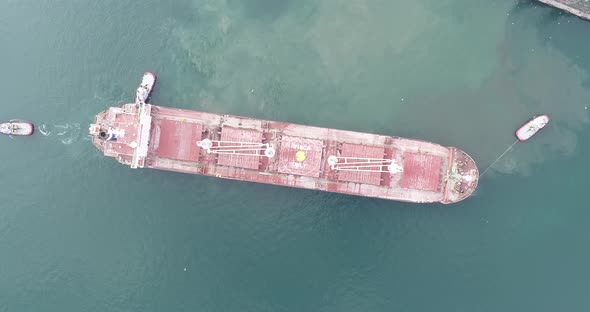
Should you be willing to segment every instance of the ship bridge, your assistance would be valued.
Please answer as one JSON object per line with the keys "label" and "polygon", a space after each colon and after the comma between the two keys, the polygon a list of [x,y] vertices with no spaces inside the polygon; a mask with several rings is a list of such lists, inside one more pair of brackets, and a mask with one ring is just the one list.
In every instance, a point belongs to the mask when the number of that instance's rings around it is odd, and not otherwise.
{"label": "ship bridge", "polygon": [[94,145],[106,155],[117,158],[119,162],[128,165],[132,168],[143,168],[148,153],[151,125],[151,104],[141,104],[127,104],[120,108],[112,107],[97,115],[94,123],[90,125],[89,130]]}

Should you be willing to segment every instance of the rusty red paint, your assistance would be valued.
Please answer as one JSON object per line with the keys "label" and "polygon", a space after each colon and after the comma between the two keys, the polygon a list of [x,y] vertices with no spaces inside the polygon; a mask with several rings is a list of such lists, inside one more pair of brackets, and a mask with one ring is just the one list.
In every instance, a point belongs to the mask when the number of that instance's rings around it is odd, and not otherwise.
{"label": "rusty red paint", "polygon": [[[464,152],[453,147],[446,147],[433,143],[403,138],[262,120],[244,117],[176,109],[146,104],[144,108],[131,103],[120,108],[112,107],[96,116],[95,123],[91,127],[92,142],[100,150],[122,163],[132,166],[206,175],[230,179],[279,185],[395,200],[421,203],[432,202],[453,203],[467,198],[476,188],[479,175],[475,162]],[[383,164],[358,170],[347,171],[350,167],[331,167],[328,161],[330,156],[337,156],[339,165],[342,157],[383,160]],[[126,134],[115,142],[104,140],[97,136],[96,128],[102,129],[112,127]],[[236,150],[214,151],[196,143],[206,139],[215,142],[222,150],[238,142],[253,151]],[[392,162],[401,166],[401,171],[389,171],[386,166]],[[137,136],[145,128],[148,133]],[[142,141],[145,136],[149,143]],[[140,141],[137,148],[134,142]]]}
{"label": "rusty red paint", "polygon": [[[341,181],[364,183],[375,185],[381,185],[381,180],[382,172],[376,172],[386,168],[381,165],[376,165],[374,166],[366,167],[365,170],[374,170],[372,171],[343,171],[339,173],[338,178]],[[358,157],[358,160],[362,160],[364,158],[383,159],[384,155],[384,147],[371,146],[365,145],[343,143],[340,156],[345,157],[352,157],[352,160],[357,160],[355,157]]]}
{"label": "rusty red paint", "polygon": [[[174,120],[162,119],[154,119],[152,125],[152,133],[157,133],[158,135],[152,135],[150,150],[154,158],[155,157],[165,158],[183,161],[195,161],[199,158],[200,149],[195,143],[201,139],[202,126],[199,124]],[[152,139],[157,137],[157,141]]]}
{"label": "rusty red paint", "polygon": [[105,154],[110,154],[120,156],[132,156],[134,150],[130,145],[137,140],[136,131],[137,133],[136,119],[134,115],[111,113],[109,117],[113,120],[109,123],[108,128],[116,129],[120,133],[115,140],[106,142],[105,147]]}
{"label": "rusty red paint", "polygon": [[[318,177],[320,173],[320,167],[322,159],[322,141],[310,139],[286,136],[281,137],[280,151],[278,161],[278,172],[282,173],[314,177]],[[301,161],[297,159],[297,152],[303,153],[304,157]]]}
{"label": "rusty red paint", "polygon": [[[262,143],[262,133],[258,131],[247,129],[239,129],[231,127],[223,127],[221,133],[221,142],[220,146],[228,146],[237,145],[234,143],[222,143],[225,142],[235,142],[258,143]],[[226,166],[250,169],[257,169],[260,164],[259,156],[220,154],[218,157],[218,164]],[[259,153],[255,151],[239,151],[243,154],[248,154],[259,155]]]}
{"label": "rusty red paint", "polygon": [[404,188],[421,190],[434,192],[441,190],[441,170],[443,158],[436,156],[411,153],[404,153],[404,171],[399,185]]}

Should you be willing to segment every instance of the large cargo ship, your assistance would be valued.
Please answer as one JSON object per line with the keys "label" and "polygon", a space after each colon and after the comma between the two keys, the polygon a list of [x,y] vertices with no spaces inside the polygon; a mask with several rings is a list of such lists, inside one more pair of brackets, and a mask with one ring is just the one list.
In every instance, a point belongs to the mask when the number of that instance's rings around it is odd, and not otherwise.
{"label": "large cargo ship", "polygon": [[324,128],[243,117],[163,107],[139,102],[110,108],[98,114],[89,129],[93,144],[106,155],[132,168],[149,168],[238,180],[333,192],[384,199],[420,203],[440,202],[446,204],[458,202],[470,196],[477,187],[479,172],[473,159],[460,149],[412,139]]}

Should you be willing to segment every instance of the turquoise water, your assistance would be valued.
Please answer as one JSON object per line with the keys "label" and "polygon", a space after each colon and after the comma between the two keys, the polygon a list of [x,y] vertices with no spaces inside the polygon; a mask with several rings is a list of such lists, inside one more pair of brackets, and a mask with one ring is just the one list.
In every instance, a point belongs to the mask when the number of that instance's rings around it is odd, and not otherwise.
{"label": "turquoise water", "polygon": [[[0,119],[25,118],[38,125],[33,138],[0,138],[0,149],[3,153],[0,201],[0,311],[535,311],[587,311],[590,307],[586,289],[589,276],[587,177],[589,171],[590,41],[590,24],[531,1],[437,0],[396,1],[362,0],[277,0],[84,1],[9,0],[0,3],[0,58],[2,62]],[[87,137],[87,128],[98,111],[132,101],[134,89],[146,69],[160,77],[151,102],[162,105],[423,139],[461,148],[474,157],[482,172],[515,141],[513,130],[533,114],[549,113],[553,121],[530,142],[516,144],[482,177],[476,195],[456,205],[418,205],[148,170],[131,170],[99,154]]]}

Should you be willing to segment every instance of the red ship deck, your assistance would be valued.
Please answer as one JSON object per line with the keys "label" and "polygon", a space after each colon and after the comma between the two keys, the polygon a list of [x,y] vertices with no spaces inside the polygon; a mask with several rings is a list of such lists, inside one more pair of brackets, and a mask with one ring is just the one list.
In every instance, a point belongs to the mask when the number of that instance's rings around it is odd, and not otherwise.
{"label": "red ship deck", "polygon": [[[94,144],[107,155],[133,167],[142,167],[207,175],[223,178],[280,185],[410,202],[456,202],[469,196],[477,186],[478,173],[474,162],[468,155],[458,149],[444,147],[433,143],[402,138],[270,121],[147,105],[143,113],[132,103],[120,108],[112,108],[98,115],[92,130]],[[105,140],[98,135],[100,129],[123,130],[126,134],[114,141]]]}

